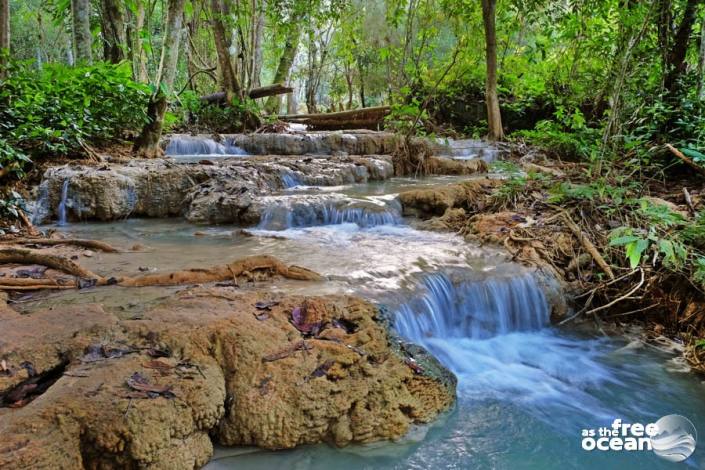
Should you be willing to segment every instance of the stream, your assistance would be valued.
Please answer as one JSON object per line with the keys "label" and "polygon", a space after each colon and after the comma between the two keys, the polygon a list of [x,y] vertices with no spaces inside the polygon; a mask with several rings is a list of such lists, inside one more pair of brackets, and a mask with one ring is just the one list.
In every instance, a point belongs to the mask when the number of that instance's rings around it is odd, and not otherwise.
{"label": "stream", "polygon": [[[97,272],[128,275],[216,264],[250,255],[270,254],[290,264],[299,264],[325,275],[330,281],[310,286],[288,280],[267,287],[285,292],[316,294],[341,293],[361,295],[385,306],[390,313],[394,328],[402,337],[425,347],[458,377],[458,403],[451,412],[431,425],[415,429],[403,441],[337,449],[326,445],[306,446],[291,450],[274,452],[247,448],[218,448],[207,469],[269,469],[279,466],[292,469],[453,468],[473,469],[496,468],[675,468],[679,465],[705,469],[705,444],[683,464],[670,463],[651,452],[589,452],[581,449],[581,429],[609,426],[615,418],[648,424],[667,414],[682,414],[705,433],[705,405],[701,380],[689,373],[670,351],[641,343],[634,335],[608,337],[586,327],[557,327],[550,324],[548,303],[531,270],[510,262],[501,250],[469,244],[456,235],[418,230],[415,221],[403,218],[395,196],[400,190],[444,184],[467,177],[433,177],[422,179],[396,178],[383,182],[332,187],[305,187],[296,185],[266,197],[267,208],[259,225],[245,230],[231,226],[195,226],[179,219],[131,219],[108,223],[83,223],[49,226],[74,237],[99,239],[120,247],[145,246],[145,253],[96,253],[80,263]],[[180,287],[119,288],[111,287],[47,294],[35,301],[17,305],[21,309],[33,309],[65,303],[100,302],[123,318],[134,318],[147,306],[169,296]],[[209,146],[203,151],[219,155],[221,148]]]}

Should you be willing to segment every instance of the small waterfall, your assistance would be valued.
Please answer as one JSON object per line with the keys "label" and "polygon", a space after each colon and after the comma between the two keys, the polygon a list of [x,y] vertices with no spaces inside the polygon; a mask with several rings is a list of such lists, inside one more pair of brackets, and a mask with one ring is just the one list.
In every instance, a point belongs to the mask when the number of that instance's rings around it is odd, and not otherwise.
{"label": "small waterfall", "polygon": [[62,184],[61,197],[58,207],[57,212],[57,223],[59,226],[63,226],[67,224],[67,204],[69,184],[69,180],[65,179]]}
{"label": "small waterfall", "polygon": [[303,185],[296,174],[286,172],[281,174],[282,186],[286,189],[295,188],[293,187]]}
{"label": "small waterfall", "polygon": [[364,201],[336,200],[330,197],[321,198],[313,197],[303,197],[299,198],[281,198],[272,200],[263,210],[258,228],[265,230],[277,230],[324,225],[335,225],[353,223],[363,227],[371,227],[381,225],[392,225],[401,223],[400,207],[395,206],[396,201],[390,201],[389,205],[381,206]]}
{"label": "small waterfall", "polygon": [[239,147],[225,143],[220,143],[210,138],[173,136],[169,141],[165,151],[166,155],[176,157],[183,156],[207,155],[212,156],[216,155],[227,156],[243,156],[249,154]]}
{"label": "small waterfall", "polygon": [[428,338],[458,338],[483,339],[514,332],[538,330],[548,325],[549,319],[549,308],[543,293],[532,276],[524,275],[507,278],[493,278],[476,282],[462,282],[455,284],[446,274],[434,274],[426,277],[422,283],[426,293],[419,298],[402,306],[395,318],[395,325],[398,332],[409,340],[422,343]]}

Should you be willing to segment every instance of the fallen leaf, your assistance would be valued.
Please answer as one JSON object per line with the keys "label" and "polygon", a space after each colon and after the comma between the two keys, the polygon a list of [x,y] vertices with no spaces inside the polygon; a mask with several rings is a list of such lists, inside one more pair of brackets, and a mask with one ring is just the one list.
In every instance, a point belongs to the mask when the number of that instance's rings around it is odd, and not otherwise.
{"label": "fallen leaf", "polygon": [[174,368],[175,367],[162,361],[157,360],[153,360],[151,361],[147,361],[149,362],[143,364],[144,367],[157,370],[164,371],[170,370]]}
{"label": "fallen leaf", "polygon": [[279,302],[277,301],[259,301],[255,303],[255,307],[259,310],[271,310],[271,308],[279,304]]}
{"label": "fallen leaf", "polygon": [[309,378],[313,378],[325,376],[330,368],[335,364],[335,361],[331,360],[326,360],[325,362],[321,364],[310,374]]}
{"label": "fallen leaf", "polygon": [[174,398],[175,396],[171,390],[172,386],[168,385],[162,386],[160,385],[150,384],[148,379],[143,375],[136,371],[126,382],[129,387],[134,391],[146,393],[148,398],[155,398],[159,396],[162,396],[166,398]]}

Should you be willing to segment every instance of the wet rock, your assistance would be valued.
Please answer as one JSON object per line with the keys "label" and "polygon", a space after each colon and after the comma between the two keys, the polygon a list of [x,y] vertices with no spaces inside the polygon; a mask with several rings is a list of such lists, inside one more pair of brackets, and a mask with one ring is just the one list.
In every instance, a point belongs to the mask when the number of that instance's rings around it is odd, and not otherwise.
{"label": "wet rock", "polygon": [[398,197],[402,205],[404,215],[414,216],[425,219],[436,216],[442,216],[449,209],[461,208],[470,214],[480,211],[488,204],[486,199],[491,193],[493,189],[502,184],[500,180],[484,179],[479,179],[440,187],[402,192]]}
{"label": "wet rock", "polygon": [[[298,133],[286,134],[248,134],[226,135],[222,136],[222,144],[240,148],[253,155],[303,155],[307,154],[330,155],[337,153],[353,155],[380,154],[391,154],[396,144],[396,137],[393,133],[354,131]],[[171,139],[184,137],[178,136],[171,136]]]}
{"label": "wet rock", "polygon": [[[34,223],[44,222],[55,217],[62,200],[62,193],[66,196],[63,206],[69,220],[115,220],[133,216],[164,217],[185,215],[190,221],[208,223],[232,223],[251,224],[259,221],[259,214],[251,208],[257,198],[287,186],[286,178],[295,179],[297,184],[318,185],[338,185],[364,182],[392,177],[393,173],[391,162],[380,157],[330,158],[314,157],[303,159],[295,157],[254,157],[246,161],[224,162],[212,165],[192,164],[175,164],[165,160],[133,160],[126,164],[107,164],[99,168],[87,165],[66,166],[50,168],[44,174],[34,212]],[[67,180],[67,191],[62,191]]]}
{"label": "wet rock", "polygon": [[[197,288],[185,291],[144,313],[141,319],[118,321],[98,307],[68,306],[25,315],[2,310],[4,332],[0,355],[9,368],[17,368],[18,361],[31,362],[38,373],[62,360],[65,365],[64,374],[39,397],[22,408],[0,408],[0,468],[50,467],[55,468],[196,468],[204,465],[213,453],[209,434],[225,445],[254,445],[275,449],[310,443],[332,442],[338,445],[402,437],[414,423],[426,423],[453,404],[455,382],[417,351],[390,347],[391,339],[376,307],[359,299],[343,296],[312,297],[278,296],[263,292],[234,293],[227,288]],[[106,340],[131,348],[129,354],[110,354],[90,362],[79,361],[93,345]],[[305,306],[306,318],[315,320],[321,332],[304,335],[291,322],[291,311]],[[0,382],[6,391],[14,377],[0,376]],[[268,316],[264,321],[256,317],[266,303]],[[418,370],[407,365],[411,357],[421,366]],[[157,361],[151,351],[165,351]]]}

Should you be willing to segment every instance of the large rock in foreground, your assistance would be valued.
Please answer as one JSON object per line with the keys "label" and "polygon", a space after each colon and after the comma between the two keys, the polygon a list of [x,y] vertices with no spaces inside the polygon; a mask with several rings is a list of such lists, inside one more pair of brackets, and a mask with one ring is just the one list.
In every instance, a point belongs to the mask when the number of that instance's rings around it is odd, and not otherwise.
{"label": "large rock in foreground", "polygon": [[4,360],[0,375],[0,468],[140,468],[189,469],[203,465],[213,453],[209,434],[225,445],[253,445],[274,449],[326,441],[337,445],[400,438],[415,423],[428,423],[454,402],[455,378],[422,351],[406,348],[389,336],[376,307],[360,299],[343,296],[317,297],[283,296],[259,292],[239,292],[227,287],[188,289],[137,319],[121,320],[97,307],[72,306],[22,315],[6,310],[0,311],[4,332],[0,344],[0,360]]}

